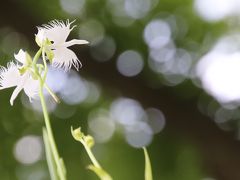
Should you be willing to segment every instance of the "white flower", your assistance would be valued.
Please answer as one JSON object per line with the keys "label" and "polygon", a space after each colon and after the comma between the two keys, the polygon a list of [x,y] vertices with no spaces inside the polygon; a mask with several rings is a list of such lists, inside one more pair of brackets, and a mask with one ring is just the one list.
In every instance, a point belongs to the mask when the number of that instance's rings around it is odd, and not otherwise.
{"label": "white flower", "polygon": [[39,46],[45,45],[46,40],[50,41],[53,44],[49,45],[47,44],[46,46],[53,51],[53,56],[54,54],[52,61],[54,67],[61,67],[66,71],[70,69],[72,65],[78,70],[81,65],[80,61],[72,50],[68,49],[68,47],[77,44],[86,44],[89,42],[85,40],[74,39],[69,41],[66,41],[69,34],[73,29],[76,26],[70,27],[73,22],[69,22],[69,20],[65,23],[61,21],[54,20],[49,23],[44,25],[40,27],[38,27],[38,32],[36,35],[37,42]]}
{"label": "white flower", "polygon": [[[3,67],[0,67],[0,90],[3,89],[12,87],[16,86],[16,87],[10,99],[10,104],[13,105],[13,103],[17,96],[20,92],[23,89],[26,94],[29,98],[30,101],[38,96],[39,85],[38,81],[33,79],[29,71],[27,71],[23,74],[21,76],[19,69],[22,67],[18,64],[13,63],[15,62],[10,62],[7,64],[7,68]],[[14,55],[16,59],[17,60],[24,65],[26,65],[27,61],[27,53],[20,49],[19,53]]]}

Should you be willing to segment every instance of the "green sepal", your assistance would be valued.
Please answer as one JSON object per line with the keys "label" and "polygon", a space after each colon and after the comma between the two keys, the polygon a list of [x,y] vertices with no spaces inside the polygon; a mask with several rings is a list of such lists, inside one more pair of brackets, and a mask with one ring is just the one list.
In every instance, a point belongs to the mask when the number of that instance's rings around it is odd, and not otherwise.
{"label": "green sepal", "polygon": [[25,51],[26,57],[26,61],[28,65],[31,65],[32,63],[32,59],[30,55],[26,52]]}
{"label": "green sepal", "polygon": [[52,50],[47,50],[45,51],[48,59],[49,59],[49,60],[51,64],[54,57],[54,54]]}
{"label": "green sepal", "polygon": [[38,46],[41,47],[50,45],[53,43],[48,39],[46,39],[41,42],[37,36],[35,36],[35,40]]}
{"label": "green sepal", "polygon": [[52,42],[47,38],[44,43],[44,45],[48,45],[46,46],[52,45]]}
{"label": "green sepal", "polygon": [[20,75],[22,75],[26,72],[28,68],[25,66],[18,68],[18,72],[19,70]]}

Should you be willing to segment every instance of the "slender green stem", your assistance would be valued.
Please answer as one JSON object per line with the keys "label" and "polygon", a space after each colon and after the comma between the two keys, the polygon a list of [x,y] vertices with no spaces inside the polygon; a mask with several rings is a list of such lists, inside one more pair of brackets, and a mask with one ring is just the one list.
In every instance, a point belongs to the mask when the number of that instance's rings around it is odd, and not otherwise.
{"label": "slender green stem", "polygon": [[94,166],[98,168],[101,168],[100,164],[98,162],[92,152],[88,145],[83,141],[82,140],[82,144],[83,144],[86,151]]}
{"label": "slender green stem", "polygon": [[52,152],[53,156],[57,166],[57,170],[59,175],[60,180],[66,180],[65,173],[63,170],[59,155],[55,142],[53,135],[53,134],[52,130],[48,113],[47,109],[46,104],[43,93],[43,89],[44,83],[42,79],[39,79],[40,86],[39,95],[42,107],[45,123],[47,131],[48,138],[49,142]]}
{"label": "slender green stem", "polygon": [[37,62],[42,52],[42,48],[40,48],[35,55],[33,59],[33,63],[31,64],[36,65]]}
{"label": "slender green stem", "polygon": [[48,68],[45,56],[45,48],[42,48],[42,57],[44,65],[44,69],[43,82],[45,82],[48,70]]}
{"label": "slender green stem", "polygon": [[[45,85],[45,82],[48,70],[47,64],[45,56],[45,48],[43,47],[41,47],[38,51],[34,57],[32,64],[33,70],[35,75],[38,77],[39,81],[40,88],[39,91],[39,95],[42,107],[45,123],[46,127],[46,131],[47,131],[44,135],[46,146],[49,145],[49,150],[51,154],[47,154],[49,155],[53,155],[53,159],[55,163],[57,168],[57,172],[60,179],[61,180],[66,180],[66,172],[63,161],[59,156],[59,155],[54,138],[52,130],[48,113],[45,100],[43,93],[43,87],[45,86],[52,96],[56,101],[56,102],[60,102],[59,101],[57,97],[51,90],[48,86]],[[42,57],[44,65],[44,71],[43,78],[39,72],[37,65],[37,61],[42,53]]]}
{"label": "slender green stem", "polygon": [[42,52],[42,46],[37,52],[34,57],[33,60],[32,65],[35,75],[37,75],[38,79],[41,79],[41,76],[37,67],[37,62]]}

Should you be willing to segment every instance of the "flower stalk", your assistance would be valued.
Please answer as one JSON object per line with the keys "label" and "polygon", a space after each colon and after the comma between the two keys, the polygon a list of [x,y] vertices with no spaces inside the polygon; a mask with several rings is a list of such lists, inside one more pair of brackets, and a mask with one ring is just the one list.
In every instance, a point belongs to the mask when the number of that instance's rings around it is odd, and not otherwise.
{"label": "flower stalk", "polygon": [[61,163],[62,161],[59,155],[54,138],[51,126],[49,117],[45,100],[43,93],[44,81],[41,79],[39,79],[40,88],[39,91],[39,95],[43,112],[45,122],[47,133],[47,135],[50,146],[51,151],[54,158],[55,163],[56,163],[58,175],[59,175],[60,180],[66,180],[66,171],[62,163]]}
{"label": "flower stalk", "polygon": [[96,159],[93,153],[92,152],[91,148],[92,148],[94,144],[94,140],[92,136],[88,135],[85,136],[84,133],[81,132],[81,128],[78,128],[74,130],[73,129],[71,126],[71,131],[73,138],[77,141],[81,142],[85,149],[92,163],[92,165],[89,165],[87,168],[91,170],[102,180],[112,180],[112,178],[100,165]]}

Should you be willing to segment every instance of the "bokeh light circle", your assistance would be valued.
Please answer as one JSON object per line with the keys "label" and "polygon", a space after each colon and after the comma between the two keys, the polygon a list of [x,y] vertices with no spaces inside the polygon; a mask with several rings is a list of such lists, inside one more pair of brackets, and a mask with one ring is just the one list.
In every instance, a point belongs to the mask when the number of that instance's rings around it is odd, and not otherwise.
{"label": "bokeh light circle", "polygon": [[142,56],[137,51],[129,50],[127,51],[126,51],[121,54],[120,55],[117,60],[117,68],[120,73],[125,76],[130,77],[138,75],[142,70],[144,66],[144,64]]}

